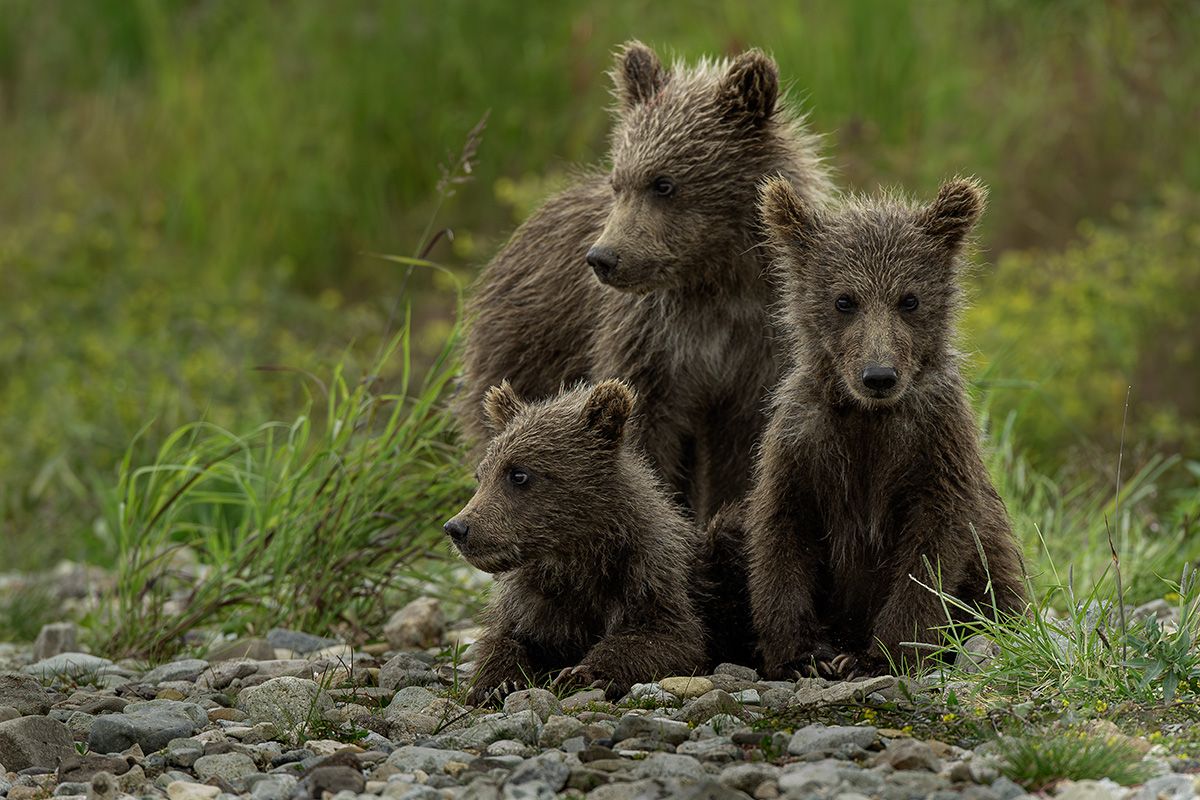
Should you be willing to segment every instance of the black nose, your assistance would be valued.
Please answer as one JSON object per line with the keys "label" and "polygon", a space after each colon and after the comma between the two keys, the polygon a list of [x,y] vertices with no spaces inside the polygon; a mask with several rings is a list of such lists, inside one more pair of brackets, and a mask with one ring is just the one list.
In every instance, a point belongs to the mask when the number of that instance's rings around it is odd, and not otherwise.
{"label": "black nose", "polygon": [[877,365],[871,365],[864,369],[862,376],[862,382],[869,389],[876,391],[886,391],[891,389],[896,385],[897,379],[895,368]]}
{"label": "black nose", "polygon": [[598,277],[602,279],[609,277],[616,268],[619,260],[618,254],[610,248],[595,246],[589,249],[586,255],[586,261],[593,269]]}
{"label": "black nose", "polygon": [[451,538],[455,544],[460,544],[467,539],[469,528],[467,523],[460,520],[457,517],[450,520],[444,524],[444,530]]}

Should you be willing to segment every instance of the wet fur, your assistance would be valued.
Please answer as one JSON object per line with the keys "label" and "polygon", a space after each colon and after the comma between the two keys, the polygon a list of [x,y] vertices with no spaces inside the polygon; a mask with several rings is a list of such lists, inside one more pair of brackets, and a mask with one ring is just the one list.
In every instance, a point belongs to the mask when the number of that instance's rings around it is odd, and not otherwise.
{"label": "wet fur", "polygon": [[[913,578],[982,608],[990,608],[992,592],[1000,612],[1020,612],[1025,602],[1022,560],[1001,499],[993,488],[981,457],[980,435],[959,370],[959,356],[952,346],[953,324],[961,304],[957,281],[964,241],[983,208],[984,192],[974,181],[950,181],[931,205],[920,208],[898,197],[850,199],[836,214],[816,209],[779,181],[766,184],[761,205],[773,248],[788,285],[786,310],[795,366],[777,388],[752,491],[744,513],[748,538],[752,611],[766,674],[783,677],[846,652],[857,674],[887,671],[888,662],[914,664],[919,653],[902,642],[938,642],[936,627],[948,623],[940,600]],[[897,368],[899,394],[881,399],[869,396],[857,381],[865,364],[884,363]],[[837,312],[834,301],[843,293],[861,304],[853,315]],[[909,292],[921,300],[915,312],[900,312],[896,303]],[[978,536],[990,572],[991,592],[985,591],[988,581],[972,529]],[[941,574],[931,578],[925,559]]]}
{"label": "wet fur", "polygon": [[[640,397],[637,438],[671,489],[703,523],[725,502],[740,497],[748,486],[753,448],[765,422],[765,399],[779,377],[769,307],[777,294],[767,278],[767,255],[760,246],[755,204],[757,183],[766,175],[783,175],[806,201],[821,204],[832,190],[813,137],[780,99],[776,65],[756,50],[732,60],[664,67],[650,49],[635,42],[623,47],[613,73],[617,106],[611,141],[611,169],[589,171],[533,215],[485,269],[468,302],[469,329],[457,409],[469,441],[486,442],[488,432],[478,409],[486,388],[507,378],[522,397],[544,398],[581,379],[623,378]],[[596,243],[615,249],[622,260],[609,285],[601,284],[584,258]],[[678,186],[674,197],[655,197],[647,188],[658,175],[670,176]]]}

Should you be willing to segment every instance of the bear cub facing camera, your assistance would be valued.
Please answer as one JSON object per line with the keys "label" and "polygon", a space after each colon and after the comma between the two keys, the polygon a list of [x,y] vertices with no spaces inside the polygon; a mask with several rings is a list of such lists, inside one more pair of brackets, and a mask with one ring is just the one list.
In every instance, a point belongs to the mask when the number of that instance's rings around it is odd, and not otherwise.
{"label": "bear cub facing camera", "polygon": [[917,206],[897,198],[852,199],[836,212],[821,211],[797,195],[787,181],[773,180],[763,186],[761,207],[771,244],[788,285],[784,301],[795,366],[775,392],[773,416],[763,440],[756,485],[743,510],[749,550],[751,603],[766,674],[779,677],[800,670],[843,677],[882,672],[894,665],[912,665],[922,653],[913,643],[936,643],[948,621],[942,600],[925,586],[936,586],[982,613],[1020,614],[1026,604],[1021,556],[1004,508],[981,459],[980,437],[953,347],[953,323],[961,305],[958,276],[965,240],[984,208],[984,189],[969,179],[947,182],[931,205]]}
{"label": "bear cub facing camera", "polygon": [[478,645],[477,668],[469,700],[476,703],[552,678],[560,685],[603,687],[611,698],[624,695],[633,683],[678,674],[694,674],[705,665],[705,635],[687,586],[696,554],[695,530],[670,499],[638,447],[625,437],[636,397],[623,382],[611,380],[569,390],[551,399],[525,403],[506,382],[491,388],[484,398],[484,417],[492,435],[477,473],[478,489],[465,508],[443,526],[467,563],[497,576]]}

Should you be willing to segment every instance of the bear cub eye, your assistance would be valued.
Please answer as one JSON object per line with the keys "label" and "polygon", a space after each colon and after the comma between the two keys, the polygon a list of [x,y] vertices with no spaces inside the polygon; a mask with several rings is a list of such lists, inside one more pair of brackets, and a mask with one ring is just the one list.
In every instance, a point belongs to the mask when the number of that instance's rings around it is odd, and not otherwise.
{"label": "bear cub eye", "polygon": [[899,307],[901,311],[910,312],[916,310],[919,304],[918,298],[913,294],[907,294],[900,300]]}
{"label": "bear cub eye", "polygon": [[846,295],[842,295],[837,298],[835,302],[835,306],[838,311],[842,313],[851,313],[856,310],[857,306],[856,302],[850,297]]}
{"label": "bear cub eye", "polygon": [[524,487],[529,483],[530,477],[529,473],[525,470],[519,467],[514,467],[509,469],[508,474],[508,480],[513,486]]}
{"label": "bear cub eye", "polygon": [[676,186],[673,180],[665,176],[655,177],[651,184],[651,187],[655,194],[662,197],[668,197],[673,195],[676,190]]}

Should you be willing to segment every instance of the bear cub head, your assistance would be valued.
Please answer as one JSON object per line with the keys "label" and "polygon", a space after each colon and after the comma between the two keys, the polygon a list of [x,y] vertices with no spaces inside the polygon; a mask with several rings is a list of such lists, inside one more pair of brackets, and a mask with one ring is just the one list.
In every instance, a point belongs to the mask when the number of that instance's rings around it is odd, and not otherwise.
{"label": "bear cub head", "polygon": [[629,493],[621,488],[629,483],[630,461],[638,465],[640,456],[627,451],[624,434],[636,400],[633,391],[620,380],[607,380],[591,386],[582,385],[545,401],[523,402],[506,381],[489,389],[483,403],[492,438],[476,473],[478,488],[468,504],[443,527],[466,562],[487,573],[503,573],[531,564],[565,567],[595,558],[614,544],[597,539],[597,520],[618,512],[615,507]]}
{"label": "bear cub head", "polygon": [[618,54],[612,75],[617,103],[616,122],[611,138],[611,205],[602,231],[587,251],[586,260],[602,283],[619,290],[637,293],[704,283],[709,278],[704,269],[716,253],[739,253],[752,246],[745,236],[755,230],[754,202],[757,183],[763,176],[780,171],[788,154],[791,119],[775,120],[780,81],[775,63],[758,50],[750,50],[729,61],[703,62],[696,67],[665,67],[653,50],[638,42],[630,42]]}
{"label": "bear cub head", "polygon": [[772,178],[762,185],[760,208],[771,244],[788,285],[786,307],[802,360],[808,363],[835,403],[848,403],[867,410],[888,408],[916,395],[924,381],[957,364],[952,342],[955,317],[961,305],[958,277],[965,241],[985,208],[986,190],[973,179],[954,179],[944,184],[932,204],[916,205],[897,197],[853,198],[836,211],[817,209],[802,200],[787,181]]}

